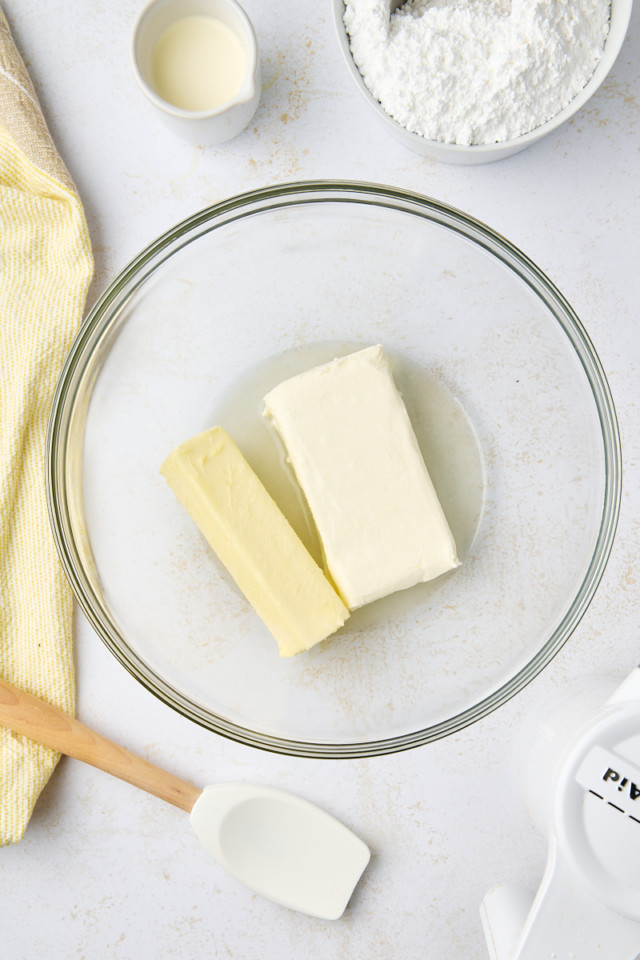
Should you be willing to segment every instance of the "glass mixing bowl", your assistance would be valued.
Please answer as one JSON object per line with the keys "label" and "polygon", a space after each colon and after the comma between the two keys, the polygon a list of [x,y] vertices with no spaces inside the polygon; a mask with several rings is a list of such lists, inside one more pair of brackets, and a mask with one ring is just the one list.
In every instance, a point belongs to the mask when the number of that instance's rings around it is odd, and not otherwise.
{"label": "glass mixing bowl", "polygon": [[[620,446],[613,404],[599,360],[576,314],[547,278],[518,250],[483,224],[444,204],[392,188],[358,183],[310,182],[264,188],[215,205],[191,217],[151,244],[119,275],[97,302],[73,345],[57,389],[50,425],[47,459],[50,517],[60,556],[82,609],[112,653],[147,688],[186,717],[239,742],[288,754],[331,757],[376,755],[406,749],[449,734],[487,714],[519,691],[546,665],[571,634],[594,594],[612,545],[620,499]],[[314,528],[261,413],[261,398],[276,382],[325,360],[377,342],[385,346],[463,561],[456,571],[358,610],[337,634],[297,658],[279,659],[275,642],[208,547],[160,475],[159,468],[171,448],[216,422],[227,427],[312,552],[319,553]]]}

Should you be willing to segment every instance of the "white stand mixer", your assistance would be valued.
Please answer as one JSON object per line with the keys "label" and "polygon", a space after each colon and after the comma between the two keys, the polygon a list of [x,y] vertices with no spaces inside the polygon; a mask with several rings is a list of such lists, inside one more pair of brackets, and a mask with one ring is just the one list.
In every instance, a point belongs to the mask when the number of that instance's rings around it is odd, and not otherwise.
{"label": "white stand mixer", "polygon": [[538,724],[527,747],[522,773],[523,785],[533,818],[549,839],[547,864],[537,895],[517,885],[500,885],[487,892],[480,909],[490,960],[638,960],[640,956],[640,667],[635,669],[607,701],[601,687],[569,700]]}

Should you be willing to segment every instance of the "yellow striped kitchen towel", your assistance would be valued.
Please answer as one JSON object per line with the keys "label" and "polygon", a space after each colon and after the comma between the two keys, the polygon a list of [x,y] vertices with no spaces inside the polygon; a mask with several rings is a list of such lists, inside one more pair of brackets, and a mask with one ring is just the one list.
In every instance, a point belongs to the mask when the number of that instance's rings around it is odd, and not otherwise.
{"label": "yellow striped kitchen towel", "polygon": [[[56,379],[81,320],[93,266],[90,243],[82,206],[72,181],[53,144],[26,69],[12,39],[7,20],[0,9],[0,673],[6,680],[71,712],[75,711],[72,636],[72,598],[56,555],[47,515],[44,470],[45,434]],[[0,727],[0,846],[21,839],[36,801],[57,762],[58,755]]]}

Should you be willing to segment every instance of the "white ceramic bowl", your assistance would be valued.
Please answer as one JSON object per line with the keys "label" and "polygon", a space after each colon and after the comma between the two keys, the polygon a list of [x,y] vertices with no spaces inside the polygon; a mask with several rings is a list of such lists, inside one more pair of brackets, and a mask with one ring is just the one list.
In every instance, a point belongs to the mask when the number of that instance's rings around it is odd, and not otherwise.
{"label": "white ceramic bowl", "polygon": [[460,145],[429,140],[418,134],[411,132],[393,118],[374,97],[367,87],[360,72],[351,55],[349,38],[343,19],[345,8],[344,0],[333,0],[334,18],[339,41],[346,64],[359,90],[386,126],[389,132],[408,147],[427,157],[441,162],[460,165],[473,165],[502,159],[525,149],[556,129],[576,113],[594,94],[610,71],[620,51],[628,28],[633,0],[611,0],[610,28],[603,55],[591,79],[574,99],[553,118],[525,135],[499,143],[471,145]]}

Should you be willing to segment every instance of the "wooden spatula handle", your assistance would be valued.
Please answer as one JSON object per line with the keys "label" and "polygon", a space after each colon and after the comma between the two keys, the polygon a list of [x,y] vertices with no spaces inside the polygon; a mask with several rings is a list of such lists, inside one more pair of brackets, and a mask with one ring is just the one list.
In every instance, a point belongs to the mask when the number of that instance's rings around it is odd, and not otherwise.
{"label": "wooden spatula handle", "polygon": [[0,724],[39,743],[92,765],[148,792],[186,811],[190,812],[201,791],[197,787],[174,776],[97,733],[55,707],[27,693],[0,679]]}

